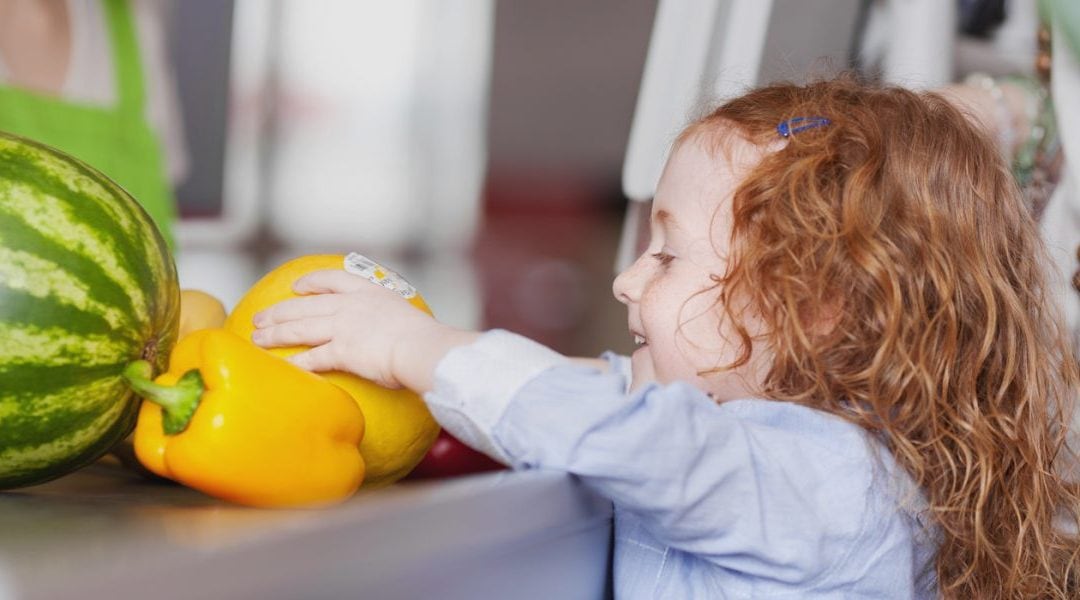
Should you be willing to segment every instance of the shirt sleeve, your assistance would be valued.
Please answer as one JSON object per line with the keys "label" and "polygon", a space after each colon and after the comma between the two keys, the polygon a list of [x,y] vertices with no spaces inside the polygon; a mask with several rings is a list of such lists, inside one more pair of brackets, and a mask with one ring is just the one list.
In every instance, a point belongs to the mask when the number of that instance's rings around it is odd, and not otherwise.
{"label": "shirt sleeve", "polygon": [[546,347],[502,330],[492,330],[484,334],[474,343],[452,350],[436,367],[433,390],[425,395],[425,400],[437,421],[459,440],[505,464],[511,464],[511,457],[493,440],[492,433],[495,425],[502,417],[515,392],[540,373],[556,365],[569,363],[569,359]]}
{"label": "shirt sleeve", "polygon": [[[648,385],[629,395],[615,356],[610,374],[569,364],[564,358],[528,340],[503,332],[489,332],[470,347],[453,351],[437,368],[435,388],[427,397],[433,408],[452,406],[456,415],[469,424],[465,441],[517,468],[546,468],[571,472],[622,510],[632,511],[658,541],[744,573],[797,580],[824,574],[856,550],[870,522],[883,529],[892,526],[878,517],[893,511],[871,492],[873,474],[867,439],[858,428],[835,417],[791,404],[758,400],[739,400],[717,404],[689,384]],[[452,425],[447,428],[456,436],[460,429]],[[528,368],[516,363],[523,360],[532,364]],[[535,363],[524,358],[534,352]]]}

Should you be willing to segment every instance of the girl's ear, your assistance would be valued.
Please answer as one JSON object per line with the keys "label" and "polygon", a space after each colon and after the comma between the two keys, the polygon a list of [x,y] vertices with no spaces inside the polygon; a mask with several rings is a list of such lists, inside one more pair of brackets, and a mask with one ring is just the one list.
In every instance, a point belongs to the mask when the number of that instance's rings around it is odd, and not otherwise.
{"label": "girl's ear", "polygon": [[831,299],[808,309],[802,317],[802,324],[807,334],[813,337],[825,337],[831,335],[839,325],[842,319],[844,306],[842,299],[838,296],[833,296]]}

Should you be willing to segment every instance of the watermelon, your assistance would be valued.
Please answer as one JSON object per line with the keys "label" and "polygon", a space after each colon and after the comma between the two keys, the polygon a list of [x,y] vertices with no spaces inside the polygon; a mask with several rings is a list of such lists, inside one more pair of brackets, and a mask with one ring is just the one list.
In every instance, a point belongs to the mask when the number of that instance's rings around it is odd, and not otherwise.
{"label": "watermelon", "polygon": [[0,489],[31,485],[58,477],[98,458],[133,429],[139,400],[121,376],[127,363],[146,358],[161,372],[178,334],[179,288],[174,264],[161,234],[137,202],[113,181],[81,161],[33,141],[0,133]]}

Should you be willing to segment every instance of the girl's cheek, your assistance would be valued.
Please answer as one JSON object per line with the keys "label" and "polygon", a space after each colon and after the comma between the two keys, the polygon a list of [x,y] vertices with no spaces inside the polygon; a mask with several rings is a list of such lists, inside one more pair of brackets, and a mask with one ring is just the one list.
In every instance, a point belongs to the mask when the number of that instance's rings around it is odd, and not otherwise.
{"label": "girl's cheek", "polygon": [[642,324],[647,326],[648,321],[652,320],[659,307],[663,305],[663,297],[659,286],[655,285],[655,282],[649,281],[644,284],[638,301],[641,319],[646,322]]}

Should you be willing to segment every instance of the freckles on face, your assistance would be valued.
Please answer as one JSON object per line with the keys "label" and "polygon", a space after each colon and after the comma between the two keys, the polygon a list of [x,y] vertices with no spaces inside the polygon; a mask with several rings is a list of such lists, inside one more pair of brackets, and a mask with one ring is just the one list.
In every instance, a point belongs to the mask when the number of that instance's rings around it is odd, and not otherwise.
{"label": "freckles on face", "polygon": [[645,253],[615,280],[614,290],[616,297],[627,306],[629,327],[639,345],[631,358],[633,373],[632,390],[652,380],[661,383],[686,381],[718,397],[742,397],[748,395],[743,377],[739,373],[701,374],[731,363],[739,355],[739,338],[722,317],[716,278],[726,271],[731,225],[731,198],[743,165],[726,163],[722,154],[707,151],[697,142],[688,139],[676,147],[664,170],[654,202],[650,244]]}
{"label": "freckles on face", "polygon": [[650,373],[655,380],[662,383],[677,381],[698,382],[700,372],[715,366],[714,358],[724,354],[725,346],[718,333],[720,329],[719,309],[716,305],[716,293],[706,272],[692,273],[692,264],[681,268],[686,273],[676,273],[647,287],[642,295],[640,303],[640,320],[647,342],[637,360],[646,366],[645,372]]}

